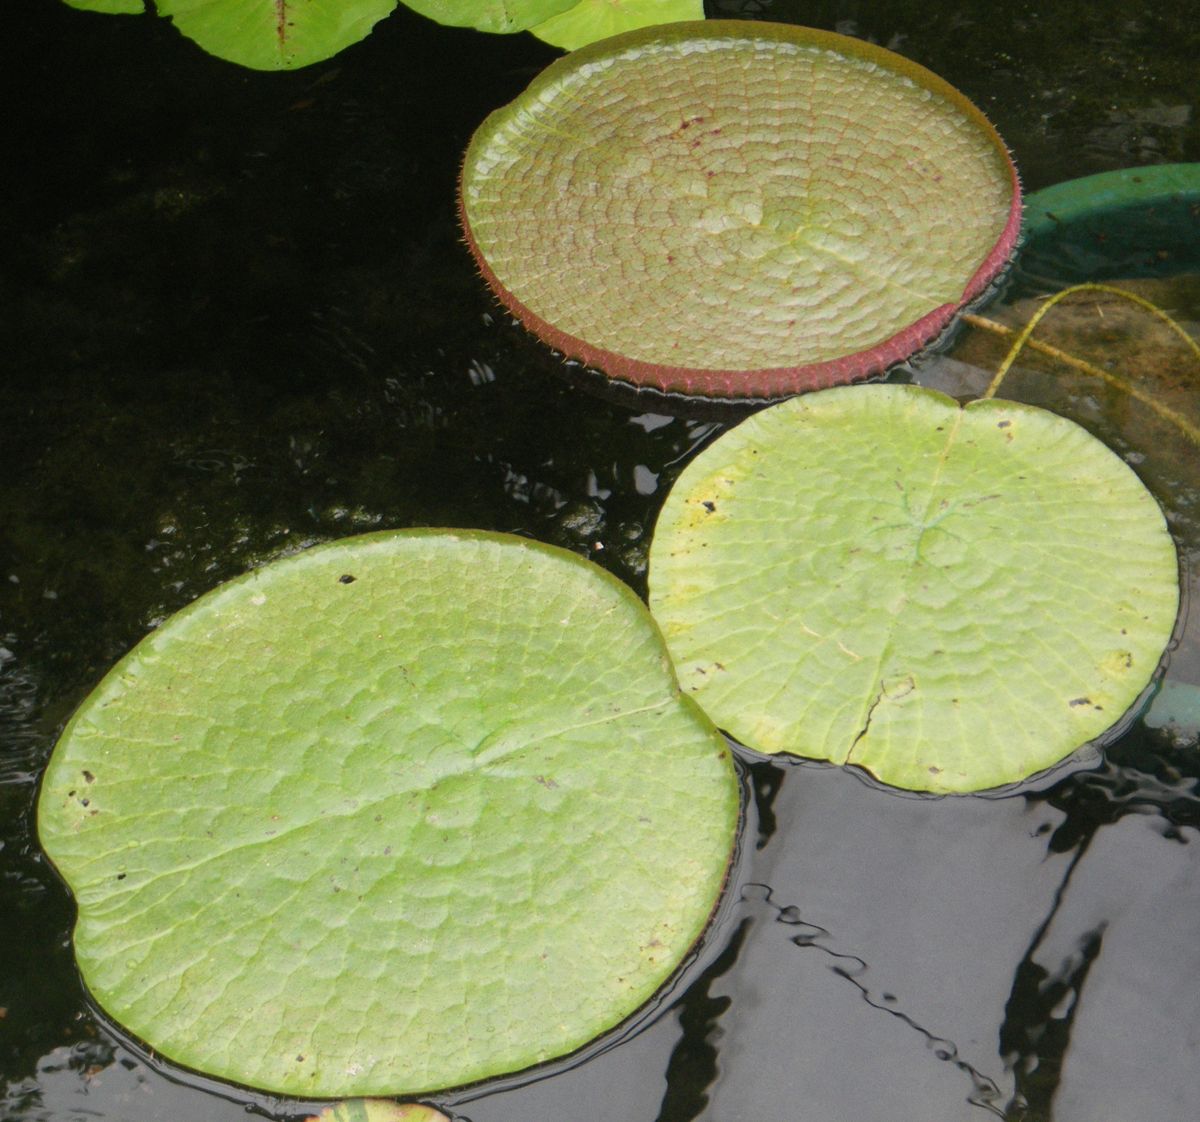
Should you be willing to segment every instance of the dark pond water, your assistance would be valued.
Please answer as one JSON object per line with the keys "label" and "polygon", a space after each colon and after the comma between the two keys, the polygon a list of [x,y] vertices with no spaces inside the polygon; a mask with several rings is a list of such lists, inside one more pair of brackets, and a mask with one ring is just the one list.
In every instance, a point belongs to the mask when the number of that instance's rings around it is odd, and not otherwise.
{"label": "dark pond water", "polygon": [[[304,1111],[156,1068],[90,1011],[70,954],[71,901],[33,842],[36,780],[64,720],[115,659],[156,623],[213,585],[283,551],[366,529],[445,524],[516,531],[584,552],[641,590],[649,530],[671,479],[722,423],[665,416],[653,402],[613,405],[562,382],[554,359],[496,315],[457,238],[452,195],[459,154],[482,116],[515,94],[556,53],[526,37],[505,39],[440,28],[401,11],[344,56],[291,76],[253,75],[204,56],[158,20],[89,16],[44,0],[9,0],[5,171],[0,306],[4,345],[0,453],[0,1116],[13,1122],[232,1122],[250,1112],[287,1117]],[[953,1122],[990,1116],[1041,1122],[1195,1122],[1200,1110],[1200,762],[1192,690],[1200,681],[1195,624],[1182,630],[1164,691],[1116,742],[1013,796],[932,800],[891,795],[834,768],[748,763],[755,800],[740,880],[700,960],[639,1031],[531,1081],[479,1088],[447,1105],[468,1122]],[[709,14],[760,14],[871,37],[939,71],[988,111],[1012,148],[1030,189],[1117,167],[1200,160],[1195,4],[1026,3],[817,3],[717,0]],[[1004,392],[1059,409],[1096,431],[1135,464],[1162,501],[1189,566],[1200,551],[1196,449],[1116,390],[1023,360]],[[1196,367],[1108,305],[1069,326],[1198,420]],[[982,333],[901,376],[978,393],[1003,348]],[[1199,287],[1188,279],[1145,291],[1196,330]],[[994,316],[1018,320],[1036,285],[1024,280]],[[1167,271],[1171,245],[1148,247],[1146,273]]]}

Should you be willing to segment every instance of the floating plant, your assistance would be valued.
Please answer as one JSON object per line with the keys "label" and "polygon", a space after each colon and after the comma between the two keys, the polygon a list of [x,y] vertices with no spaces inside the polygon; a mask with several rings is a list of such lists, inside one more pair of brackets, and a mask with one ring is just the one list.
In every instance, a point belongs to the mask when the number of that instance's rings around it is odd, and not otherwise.
{"label": "floating plant", "polygon": [[1075,423],[1031,406],[992,399],[961,405],[936,391],[897,385],[842,388],[793,399],[757,414],[716,441],[686,467],[666,500],[650,555],[650,606],[670,646],[681,682],[721,727],[751,748],[858,765],[890,785],[921,791],[960,792],[996,787],[1047,769],[1118,722],[1152,679],[1175,622],[1179,600],[1177,554],[1157,503],[1125,463]]}
{"label": "floating plant", "polygon": [[668,391],[725,398],[768,398],[843,383],[881,372],[929,343],[985,291],[1008,262],[1018,238],[1021,209],[1018,179],[1004,145],[978,108],[936,75],[890,51],[841,35],[760,21],[685,22],[624,34],[583,48],[549,66],[514,102],[490,115],[470,141],[460,182],[460,214],[466,238],[485,278],[503,304],[545,343],[619,381]]}
{"label": "floating plant", "polygon": [[[164,623],[106,676],[63,731],[38,802],[40,839],[77,899],[76,959],[98,1004],[158,1054],[215,1077],[301,1098],[417,1094],[524,1069],[581,1047],[640,1008],[679,967],[713,915],[735,843],[739,785],[717,723],[752,748],[858,765],[897,787],[942,793],[992,788],[1047,769],[1118,722],[1150,681],[1175,622],[1179,596],[1176,552],[1156,503],[1125,464],[1076,425],[1037,408],[991,399],[967,404],[913,387],[839,387],[766,409],[714,443],[686,468],[666,501],[650,552],[651,617],[629,589],[579,557],[523,539],[468,531],[395,531],[313,548],[219,587]],[[1005,146],[978,110],[941,79],[891,52],[839,35],[763,23],[710,22],[631,32],[561,59],[477,131],[463,163],[459,210],[469,246],[501,302],[546,342],[622,383],[721,398],[770,398],[862,379],[912,355],[987,293],[1017,244],[1022,203]],[[255,24],[224,53],[254,67],[302,66],[363,35],[393,2],[314,3],[255,7]],[[597,33],[595,2],[411,0],[433,18],[504,31],[523,25],[564,44]],[[215,52],[238,1],[158,0],[157,9]],[[331,1120],[443,1119],[434,1108],[355,1098],[325,1111]],[[133,0],[70,0],[80,6],[129,11]]]}
{"label": "floating plant", "polygon": [[405,4],[421,14],[445,25],[469,27],[493,33],[509,33],[531,28],[572,8],[578,0],[404,0]]}
{"label": "floating plant", "polygon": [[[152,6],[145,0],[64,0],[73,8],[109,14],[144,14],[148,8],[172,21],[177,30],[214,56],[257,70],[290,70],[320,62],[365,38],[379,21],[389,15],[401,0],[153,0]],[[626,29],[703,15],[702,0],[402,0],[405,5],[439,23],[501,34],[528,30],[554,45],[571,47]]]}
{"label": "floating plant", "polygon": [[[214,56],[257,70],[293,69],[321,61],[368,36],[375,24],[393,11],[398,0],[305,0],[304,4],[284,0],[155,0],[152,11],[172,21],[177,30]],[[71,7],[114,14],[143,14],[149,6],[144,0],[65,0]]]}
{"label": "floating plant", "polygon": [[48,767],[39,804],[39,837],[79,903],[74,947],[84,979],[101,1007],[159,1054],[219,1078],[304,1098],[416,1093],[510,1072],[573,1051],[635,1011],[672,975],[707,924],[721,890],[739,818],[739,790],[725,741],[674,680],[660,635],[635,594],[597,567],[565,551],[501,534],[401,531],[345,540],[286,558],[215,589],[153,631],[108,674],[67,725]]}
{"label": "floating plant", "polygon": [[703,19],[703,0],[581,0],[572,7],[541,24],[530,28],[531,33],[551,44],[570,50],[576,49],[589,43],[637,28],[681,21]]}

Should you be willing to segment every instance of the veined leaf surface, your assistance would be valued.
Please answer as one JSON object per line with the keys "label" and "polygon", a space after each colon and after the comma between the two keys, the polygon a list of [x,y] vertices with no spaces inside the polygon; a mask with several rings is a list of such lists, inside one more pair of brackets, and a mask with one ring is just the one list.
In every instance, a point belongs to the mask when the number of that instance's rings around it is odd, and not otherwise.
{"label": "veined leaf surface", "polygon": [[994,399],[963,406],[936,392],[899,385],[840,388],[795,399],[756,414],[703,451],[680,475],[662,511],[650,551],[650,606],[667,639],[681,682],[719,725],[751,748],[859,765],[893,786],[935,792],[980,790],[1016,781],[1050,767],[1118,722],[1152,678],[1175,623],[1179,599],[1176,551],[1157,503],[1125,463],[1075,423],[1034,407]]}
{"label": "veined leaf surface", "polygon": [[1011,255],[1020,225],[1020,191],[1003,142],[976,108],[940,78],[894,53],[848,37],[786,25],[739,21],[681,22],[635,31],[587,46],[550,65],[514,102],[489,116],[468,145],[460,187],[460,212],[469,246],[498,298],[532,331],[558,350],[624,381],[674,391],[725,397],[772,397],[865,377],[909,356],[941,332],[963,306],[980,297]]}
{"label": "veined leaf surface", "polygon": [[572,1051],[635,1011],[670,976],[704,929],[721,890],[739,814],[738,787],[724,741],[696,706],[679,692],[660,634],[632,591],[576,555],[515,537],[467,532],[410,531],[367,536],[311,549],[221,586],[170,619],[115,667],[72,718],[52,756],[39,802],[39,836],[79,903],[74,945],[84,980],[104,1009],[163,1056],[217,1077],[303,1098],[409,1094],[511,1071]]}
{"label": "veined leaf surface", "polygon": [[[324,60],[366,37],[376,23],[394,10],[398,0],[156,0],[155,9],[159,15],[172,18],[179,31],[214,56],[254,69],[267,70],[294,69]],[[540,24],[571,7],[575,0],[404,0],[407,6],[438,22],[493,32],[515,32]],[[114,14],[144,12],[145,0],[64,0],[74,8]]]}
{"label": "veined leaf surface", "polygon": [[634,29],[667,23],[704,19],[703,0],[580,0],[571,7],[545,22],[530,28],[531,33],[549,43],[569,50]]}
{"label": "veined leaf surface", "polygon": [[403,0],[407,5],[416,11],[442,24],[469,27],[483,31],[498,33],[511,33],[531,28],[572,7],[576,0]]}
{"label": "veined leaf surface", "polygon": [[177,29],[209,53],[250,68],[264,70],[294,69],[324,60],[366,37],[376,23],[394,10],[397,0],[156,0],[158,14],[172,19]]}

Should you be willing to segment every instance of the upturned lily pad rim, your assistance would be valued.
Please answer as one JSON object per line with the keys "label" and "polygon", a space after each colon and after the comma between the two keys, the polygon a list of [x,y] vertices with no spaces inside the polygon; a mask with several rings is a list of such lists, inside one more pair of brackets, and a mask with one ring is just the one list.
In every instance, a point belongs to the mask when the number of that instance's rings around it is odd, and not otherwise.
{"label": "upturned lily pad rim", "polygon": [[1024,246],[1015,275],[1018,285],[1040,291],[1096,281],[1138,278],[1167,278],[1195,272],[1200,265],[1200,224],[1195,219],[1200,202],[1200,163],[1180,163],[1120,169],[1057,183],[1027,196],[1025,208]]}
{"label": "upturned lily pad rim", "polygon": [[964,310],[987,299],[996,280],[1012,260],[1020,240],[1023,208],[1019,174],[1006,146],[991,122],[965,95],[932,71],[886,48],[834,32],[769,21],[743,20],[686,21],[634,30],[586,45],[555,61],[537,75],[520,97],[531,99],[575,69],[619,51],[658,40],[682,40],[693,37],[753,39],[803,43],[857,58],[901,75],[949,101],[978,127],[1006,162],[1012,195],[1008,215],[998,239],[968,280],[958,301],[941,305],[913,323],[866,350],[814,364],[747,369],[703,369],[650,362],[615,353],[555,327],[519,300],[499,279],[474,238],[465,204],[465,176],[473,153],[499,109],[474,134],[459,169],[458,211],[461,230],[479,271],[500,303],[534,334],[565,357],[601,371],[610,379],[665,392],[716,399],[770,400],[881,375],[938,339]]}

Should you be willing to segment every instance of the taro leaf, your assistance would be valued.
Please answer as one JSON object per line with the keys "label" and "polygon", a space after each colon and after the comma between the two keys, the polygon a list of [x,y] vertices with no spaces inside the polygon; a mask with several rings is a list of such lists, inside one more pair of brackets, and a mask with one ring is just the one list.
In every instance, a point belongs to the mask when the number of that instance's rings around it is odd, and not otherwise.
{"label": "taro leaf", "polygon": [[576,0],[403,0],[410,8],[442,24],[475,28],[482,31],[501,33],[515,32],[531,28],[572,7]]}
{"label": "taro leaf", "polygon": [[978,299],[1010,256],[1018,234],[1021,204],[1015,171],[997,134],[974,106],[941,79],[892,52],[840,35],[763,22],[707,21],[636,30],[583,48],[550,65],[512,104],[489,115],[469,144],[460,185],[460,213],[468,244],[497,297],[534,332],[558,350],[621,380],[672,391],[727,397],[770,397],[864,377],[907,357],[943,330],[965,303]]}
{"label": "taro leaf", "polygon": [[718,440],[683,471],[660,516],[650,556],[650,602],[685,686],[720,726],[750,747],[859,765],[894,787],[941,792],[978,790],[1009,783],[1047,768],[1118,721],[1150,680],[1174,625],[1178,603],[1177,555],[1158,506],[1128,466],[1075,423],[1030,406],[994,399],[963,406],[935,391],[898,385],[833,389],[763,411]]}
{"label": "taro leaf", "polygon": [[52,756],[40,799],[40,839],[78,900],[75,948],[85,982],[102,1007],[155,1050],[184,1065],[225,1079],[304,1098],[414,1093],[512,1071],[573,1050],[633,1012],[666,980],[702,932],[721,889],[738,816],[738,789],[725,743],[694,703],[680,695],[661,636],[633,592],[574,554],[506,535],[412,531],[372,535],[312,549],[223,585],[170,619],[113,669],[72,718]]}
{"label": "taro leaf", "polygon": [[553,45],[572,50],[601,39],[638,28],[679,21],[703,19],[703,0],[581,0],[572,7],[542,24],[530,28],[531,33]]}

